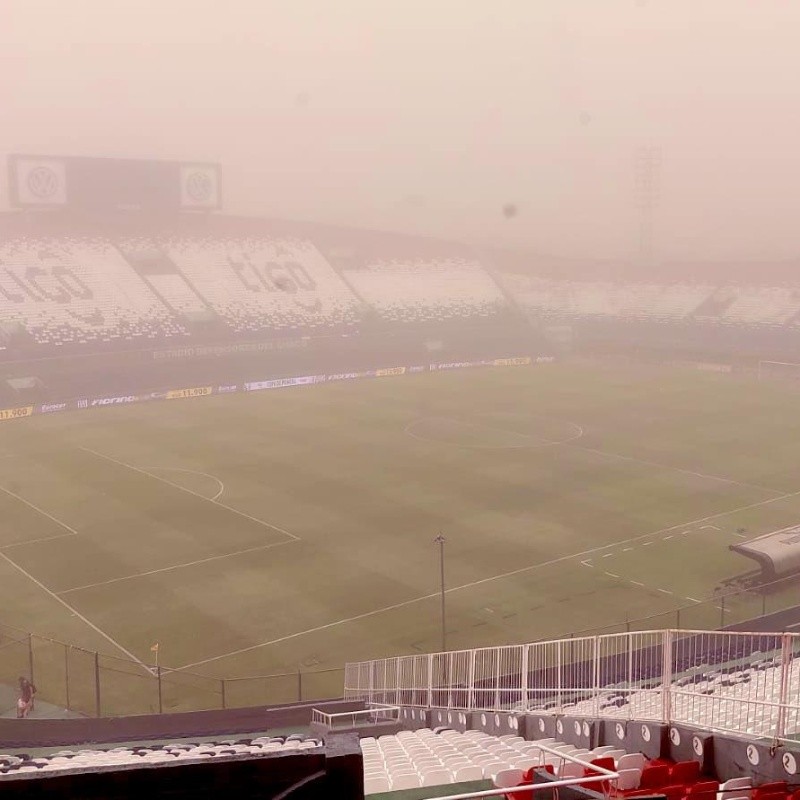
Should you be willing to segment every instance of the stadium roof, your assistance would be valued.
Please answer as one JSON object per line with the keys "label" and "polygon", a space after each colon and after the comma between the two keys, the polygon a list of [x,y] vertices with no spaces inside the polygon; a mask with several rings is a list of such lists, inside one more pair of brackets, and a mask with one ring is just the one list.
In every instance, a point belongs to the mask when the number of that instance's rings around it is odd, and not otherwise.
{"label": "stadium roof", "polygon": [[753,540],[729,546],[731,550],[753,559],[759,563],[766,575],[777,578],[800,571],[800,524],[759,536]]}

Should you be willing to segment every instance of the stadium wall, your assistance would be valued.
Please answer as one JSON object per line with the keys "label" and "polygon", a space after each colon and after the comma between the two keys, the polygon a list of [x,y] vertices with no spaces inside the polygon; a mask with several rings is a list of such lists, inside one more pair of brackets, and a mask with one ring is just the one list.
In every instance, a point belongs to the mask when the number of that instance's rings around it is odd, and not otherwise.
{"label": "stadium wall", "polygon": [[107,743],[258,733],[269,730],[310,726],[313,708],[333,713],[363,710],[364,702],[356,700],[330,700],[271,707],[261,706],[223,710],[141,715],[118,717],[55,719],[40,719],[30,718],[21,723],[15,719],[0,719],[0,748],[34,748],[72,745],[76,743]]}

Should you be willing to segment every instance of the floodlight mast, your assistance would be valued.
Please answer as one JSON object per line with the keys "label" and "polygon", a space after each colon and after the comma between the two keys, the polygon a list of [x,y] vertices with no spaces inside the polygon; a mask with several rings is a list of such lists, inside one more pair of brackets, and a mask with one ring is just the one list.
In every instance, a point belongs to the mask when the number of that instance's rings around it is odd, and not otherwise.
{"label": "floodlight mast", "polygon": [[446,652],[446,616],[445,593],[445,574],[444,547],[446,540],[444,536],[440,532],[434,540],[435,543],[439,545],[440,555],[440,581],[441,603],[441,648],[442,652]]}

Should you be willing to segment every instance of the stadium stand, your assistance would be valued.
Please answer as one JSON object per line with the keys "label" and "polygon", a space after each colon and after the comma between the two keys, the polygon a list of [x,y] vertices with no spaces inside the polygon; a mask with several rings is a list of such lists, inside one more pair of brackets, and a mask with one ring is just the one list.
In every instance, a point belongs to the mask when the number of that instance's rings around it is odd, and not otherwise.
{"label": "stadium stand", "polygon": [[199,220],[174,219],[159,223],[134,216],[118,215],[99,224],[70,225],[44,214],[34,223],[9,214],[0,221],[0,353],[15,357],[256,339],[307,338],[411,330],[449,329],[454,325],[502,326],[521,313],[534,323],[652,324],[689,338],[706,331],[800,332],[800,287],[787,282],[741,283],[712,276],[689,279],[681,274],[648,283],[624,276],[596,278],[536,274],[535,264],[526,272],[516,271],[459,245],[389,235],[329,230],[315,225],[280,225],[221,217]]}
{"label": "stadium stand", "polygon": [[[354,330],[361,316],[359,303],[343,280],[309,240],[297,238],[254,236],[249,238],[171,238],[162,244],[163,249],[180,272],[171,281],[182,286],[184,280],[195,303],[213,309],[236,334],[269,332],[276,334],[301,332],[309,335],[332,331],[345,332]],[[126,244],[123,249],[130,251],[132,245]],[[159,276],[162,281],[167,272]]]}
{"label": "stadium stand", "polygon": [[133,216],[116,216],[101,223],[70,225],[63,220],[42,215],[32,223],[10,215],[0,220],[0,350],[32,356],[187,343],[191,341],[228,341],[240,339],[353,335],[368,326],[370,334],[383,328],[449,324],[454,321],[481,324],[503,316],[508,310],[508,301],[490,273],[464,247],[403,242],[408,257],[390,258],[397,241],[371,235],[368,246],[357,257],[328,259],[324,251],[336,252],[323,234],[278,226],[272,233],[268,225],[218,218],[198,224],[196,220],[173,220],[174,225],[161,225]]}
{"label": "stadium stand", "polygon": [[479,262],[462,258],[439,259],[410,258],[406,259],[377,259],[369,261],[361,267],[344,270],[343,275],[359,295],[386,321],[400,324],[440,323],[455,319],[490,318],[505,308],[505,301],[499,288]]}
{"label": "stadium stand", "polygon": [[320,740],[305,737],[298,734],[285,737],[258,737],[251,739],[233,739],[196,743],[166,743],[148,746],[116,747],[108,749],[63,749],[49,755],[34,757],[24,754],[20,756],[0,754],[0,781],[6,780],[23,773],[64,773],[76,770],[161,763],[174,763],[209,759],[224,760],[236,756],[254,756],[320,749],[323,745]]}
{"label": "stadium stand", "polygon": [[161,340],[188,335],[187,331],[131,269],[129,265],[109,241],[99,238],[70,237],[44,238],[37,237],[0,241],[0,312],[6,324],[18,324],[37,344],[53,350],[72,345],[128,344],[141,340]]}
{"label": "stadium stand", "polygon": [[553,319],[599,318],[664,322],[694,321],[748,327],[776,327],[796,325],[800,307],[800,286],[762,286],[731,284],[716,285],[706,282],[675,281],[656,284],[639,282],[634,280],[597,281],[544,278],[520,273],[504,272],[500,274],[503,284],[520,306],[530,313]]}

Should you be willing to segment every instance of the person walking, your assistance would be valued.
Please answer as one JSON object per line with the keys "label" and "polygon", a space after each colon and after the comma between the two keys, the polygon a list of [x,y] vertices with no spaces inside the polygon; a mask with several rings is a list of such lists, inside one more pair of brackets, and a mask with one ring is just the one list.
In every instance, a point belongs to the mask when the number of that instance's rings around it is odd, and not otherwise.
{"label": "person walking", "polygon": [[26,718],[34,708],[34,700],[36,692],[36,686],[25,677],[20,676],[19,680],[20,696],[17,703],[17,718]]}

